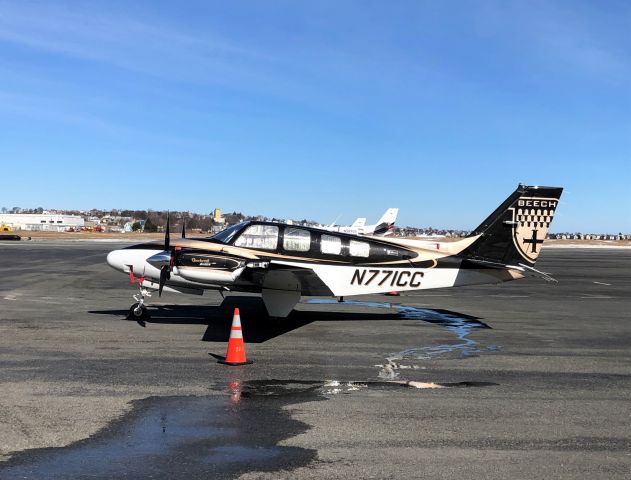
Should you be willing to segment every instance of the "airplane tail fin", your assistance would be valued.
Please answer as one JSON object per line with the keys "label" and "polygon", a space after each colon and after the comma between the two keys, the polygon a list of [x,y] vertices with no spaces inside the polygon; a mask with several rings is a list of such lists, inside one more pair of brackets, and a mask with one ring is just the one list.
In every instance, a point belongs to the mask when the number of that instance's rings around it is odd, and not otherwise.
{"label": "airplane tail fin", "polygon": [[364,218],[360,217],[355,220],[351,226],[351,227],[356,228],[362,227],[365,226],[366,222],[366,218]]}
{"label": "airplane tail fin", "polygon": [[389,208],[379,220],[376,224],[374,232],[375,235],[385,235],[394,224],[396,220],[398,214],[399,208]]}
{"label": "airplane tail fin", "polygon": [[563,189],[558,187],[548,187],[526,186],[520,184],[516,190],[490,215],[472,232],[470,236],[480,236],[477,240],[460,253],[469,260],[515,265],[522,264],[533,266],[539,255],[541,247],[558,206],[559,200]]}

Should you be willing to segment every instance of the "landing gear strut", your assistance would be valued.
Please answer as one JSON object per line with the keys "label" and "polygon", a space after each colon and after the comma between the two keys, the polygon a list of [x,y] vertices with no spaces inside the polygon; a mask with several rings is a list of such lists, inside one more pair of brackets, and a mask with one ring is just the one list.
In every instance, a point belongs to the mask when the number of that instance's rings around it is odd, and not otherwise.
{"label": "landing gear strut", "polygon": [[130,307],[127,319],[132,320],[136,320],[141,326],[145,327],[145,320],[151,317],[150,316],[144,303],[146,297],[151,297],[151,293],[147,289],[143,288],[142,284],[139,284],[139,293],[132,297],[137,301]]}

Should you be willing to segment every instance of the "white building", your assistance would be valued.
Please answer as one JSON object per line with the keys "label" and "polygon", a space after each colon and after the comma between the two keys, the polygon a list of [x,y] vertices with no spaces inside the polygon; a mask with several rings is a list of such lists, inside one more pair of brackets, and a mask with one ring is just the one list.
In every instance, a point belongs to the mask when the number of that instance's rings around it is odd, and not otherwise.
{"label": "white building", "polygon": [[66,231],[71,228],[78,230],[84,226],[84,220],[81,216],[57,214],[0,214],[0,224],[9,225],[15,230],[28,230],[32,231],[36,230],[51,231]]}

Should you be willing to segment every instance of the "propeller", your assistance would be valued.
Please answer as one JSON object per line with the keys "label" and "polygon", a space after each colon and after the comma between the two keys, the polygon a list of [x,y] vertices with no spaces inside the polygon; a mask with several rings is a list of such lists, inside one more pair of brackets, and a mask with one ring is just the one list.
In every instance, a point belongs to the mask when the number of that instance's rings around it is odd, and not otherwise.
{"label": "propeller", "polygon": [[174,261],[173,252],[170,251],[170,214],[168,211],[167,216],[167,221],[165,231],[164,250],[169,253],[169,263],[161,267],[160,270],[159,287],[158,291],[160,298],[162,293],[164,286],[167,280],[170,279],[170,274]]}
{"label": "propeller", "polygon": [[170,214],[168,211],[167,216],[167,220],[165,232],[165,239],[164,244],[165,242],[164,250],[167,251],[169,250],[170,242]]}
{"label": "propeller", "polygon": [[[171,248],[170,243],[170,212],[167,215],[167,221],[165,229],[164,247],[164,251],[158,253],[147,259],[147,261],[155,267],[160,269],[159,284],[158,292],[160,297],[166,283],[171,277],[171,273],[174,267],[176,252],[182,247],[177,247]],[[182,227],[182,238],[185,238],[185,220]]]}

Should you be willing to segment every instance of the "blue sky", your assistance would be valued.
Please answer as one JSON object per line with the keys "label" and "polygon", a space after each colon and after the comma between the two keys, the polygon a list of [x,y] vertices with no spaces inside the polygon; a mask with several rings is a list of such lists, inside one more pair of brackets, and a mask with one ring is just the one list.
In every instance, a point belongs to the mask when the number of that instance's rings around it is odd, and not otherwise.
{"label": "blue sky", "polygon": [[349,222],[361,215],[374,222],[387,207],[400,206],[399,225],[473,228],[521,182],[566,187],[552,231],[631,231],[631,35],[631,5],[627,2],[379,1],[117,2],[0,1],[0,206],[63,208],[139,208],[208,211],[215,207],[271,216]]}

